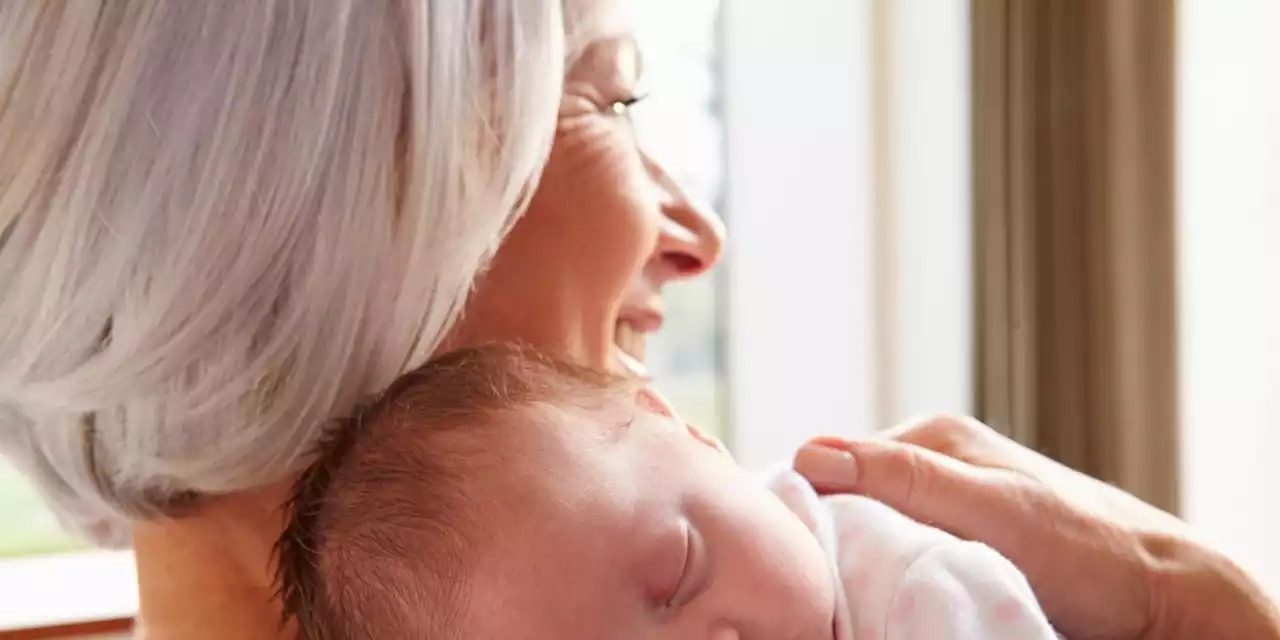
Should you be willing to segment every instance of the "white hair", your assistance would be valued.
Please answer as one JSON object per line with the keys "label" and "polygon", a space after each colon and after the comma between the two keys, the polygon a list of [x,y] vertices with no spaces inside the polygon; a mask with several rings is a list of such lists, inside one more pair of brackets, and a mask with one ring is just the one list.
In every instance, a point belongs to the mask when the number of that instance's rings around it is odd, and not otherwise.
{"label": "white hair", "polygon": [[127,542],[127,520],[161,514],[184,496],[240,490],[278,480],[304,463],[324,422],[427,358],[456,318],[475,277],[523,206],[551,144],[564,75],[567,23],[560,0],[4,0],[0,16],[0,450],[34,478],[66,524],[106,545]]}

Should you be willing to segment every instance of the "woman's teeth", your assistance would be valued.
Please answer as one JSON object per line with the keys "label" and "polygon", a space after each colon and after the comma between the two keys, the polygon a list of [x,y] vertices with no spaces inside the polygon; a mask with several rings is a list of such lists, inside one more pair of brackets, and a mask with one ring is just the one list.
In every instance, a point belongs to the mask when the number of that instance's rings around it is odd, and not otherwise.
{"label": "woman's teeth", "polygon": [[648,377],[647,367],[642,363],[645,356],[645,334],[627,323],[619,322],[615,328],[615,342],[618,348],[618,354],[621,365],[635,375],[641,377]]}
{"label": "woman's teeth", "polygon": [[615,341],[621,350],[636,359],[642,361],[645,359],[645,347],[646,337],[644,333],[635,329],[631,324],[624,322],[620,322],[616,325],[615,332]]}

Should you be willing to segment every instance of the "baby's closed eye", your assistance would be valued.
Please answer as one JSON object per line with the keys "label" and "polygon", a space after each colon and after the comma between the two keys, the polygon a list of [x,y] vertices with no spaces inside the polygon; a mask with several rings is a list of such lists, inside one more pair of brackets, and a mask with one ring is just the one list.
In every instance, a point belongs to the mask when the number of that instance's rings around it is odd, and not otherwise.
{"label": "baby's closed eye", "polygon": [[664,527],[663,531],[657,535],[649,550],[640,561],[638,568],[646,604],[656,610],[661,611],[669,609],[676,598],[684,581],[690,552],[690,529],[688,521],[681,518],[676,526]]}
{"label": "baby's closed eye", "polygon": [[644,568],[645,582],[645,595],[650,606],[665,614],[676,612],[697,598],[706,588],[707,571],[704,542],[696,527],[686,518],[681,518],[678,525],[669,534],[665,532],[651,563]]}

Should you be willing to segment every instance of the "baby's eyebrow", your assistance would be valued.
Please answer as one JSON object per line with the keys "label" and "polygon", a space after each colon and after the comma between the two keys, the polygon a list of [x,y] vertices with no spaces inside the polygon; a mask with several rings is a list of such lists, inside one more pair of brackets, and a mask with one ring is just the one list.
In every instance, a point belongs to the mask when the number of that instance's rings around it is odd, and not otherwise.
{"label": "baby's eyebrow", "polygon": [[613,423],[607,430],[611,444],[617,444],[628,436],[631,432],[636,419],[635,415],[629,415],[622,421]]}

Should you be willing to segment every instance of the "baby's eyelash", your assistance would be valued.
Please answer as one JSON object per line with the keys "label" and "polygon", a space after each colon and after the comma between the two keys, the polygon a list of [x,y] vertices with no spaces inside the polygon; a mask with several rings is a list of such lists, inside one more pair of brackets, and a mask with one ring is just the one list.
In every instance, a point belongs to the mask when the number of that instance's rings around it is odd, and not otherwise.
{"label": "baby's eyelash", "polygon": [[684,524],[685,540],[683,559],[680,575],[672,592],[663,605],[669,609],[681,607],[684,603],[684,597],[688,587],[687,583],[689,579],[694,550],[691,525],[686,520]]}

